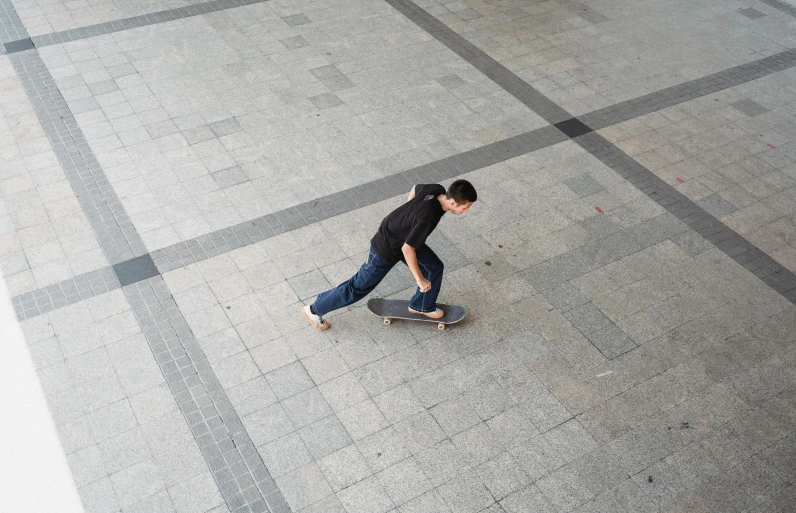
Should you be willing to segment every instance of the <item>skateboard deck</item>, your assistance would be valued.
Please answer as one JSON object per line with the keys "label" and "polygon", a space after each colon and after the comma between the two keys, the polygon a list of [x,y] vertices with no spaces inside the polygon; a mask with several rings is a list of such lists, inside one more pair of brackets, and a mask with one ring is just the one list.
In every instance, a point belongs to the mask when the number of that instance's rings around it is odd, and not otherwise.
{"label": "skateboard deck", "polygon": [[409,301],[403,300],[373,298],[368,301],[367,306],[372,313],[380,317],[384,318],[384,325],[390,325],[393,319],[401,319],[425,322],[429,322],[438,323],[438,330],[444,330],[446,325],[458,322],[466,316],[466,308],[456,305],[437,304],[438,308],[442,309],[446,314],[442,317],[437,319],[433,319],[423,315],[408,312]]}

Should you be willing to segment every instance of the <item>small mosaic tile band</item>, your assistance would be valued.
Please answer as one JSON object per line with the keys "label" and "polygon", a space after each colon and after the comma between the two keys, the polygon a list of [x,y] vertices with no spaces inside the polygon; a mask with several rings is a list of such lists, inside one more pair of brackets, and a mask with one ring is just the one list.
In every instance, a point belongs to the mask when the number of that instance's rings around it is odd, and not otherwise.
{"label": "small mosaic tile band", "polygon": [[9,42],[27,38],[28,34],[10,0],[0,0],[0,44],[0,53],[5,53],[5,49],[3,44]]}
{"label": "small mosaic tile band", "polygon": [[67,280],[14,297],[12,300],[17,316],[20,321],[44,314],[56,309],[64,307],[120,288],[120,283],[111,266],[85,273]]}
{"label": "small mosaic tile band", "polygon": [[34,46],[38,48],[132,29],[225,10],[265,2],[270,0],[214,0],[214,1],[136,16],[93,25],[26,38],[19,36],[8,40],[5,45],[6,54],[28,49]]}
{"label": "small mosaic tile band", "polygon": [[109,263],[116,264],[147,253],[143,242],[100,166],[76,120],[37,51],[33,50],[9,55],[10,60],[72,188],[95,233]]}
{"label": "small mosaic tile band", "polygon": [[796,66],[796,49],[791,49],[777,54],[731,68],[697,79],[677,85],[579,116],[580,120],[593,129],[596,130],[703,96],[739,85]]}
{"label": "small mosaic tile band", "polygon": [[269,472],[205,355],[176,304],[168,287],[160,275],[122,288],[171,391],[211,471],[231,513],[289,513],[290,509]]}

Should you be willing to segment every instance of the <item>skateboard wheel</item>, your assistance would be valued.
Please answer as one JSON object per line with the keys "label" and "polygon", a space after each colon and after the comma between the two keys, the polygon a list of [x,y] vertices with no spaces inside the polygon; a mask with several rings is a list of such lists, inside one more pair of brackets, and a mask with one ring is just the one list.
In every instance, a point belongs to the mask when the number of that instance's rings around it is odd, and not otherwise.
{"label": "skateboard wheel", "polygon": [[438,326],[438,328],[440,331],[445,330],[446,325],[443,323],[439,323]]}
{"label": "skateboard wheel", "polygon": [[387,318],[386,317],[383,321],[384,325],[390,325],[391,323],[391,319]]}

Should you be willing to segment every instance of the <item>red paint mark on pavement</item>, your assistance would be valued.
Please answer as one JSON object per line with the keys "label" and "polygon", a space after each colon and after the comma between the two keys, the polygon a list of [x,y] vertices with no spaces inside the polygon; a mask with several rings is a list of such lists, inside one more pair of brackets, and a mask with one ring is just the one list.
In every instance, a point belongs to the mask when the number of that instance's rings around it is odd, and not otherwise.
{"label": "red paint mark on pavement", "polygon": [[773,149],[774,148],[776,147],[770,143],[767,143],[767,145],[768,147]]}
{"label": "red paint mark on pavement", "polygon": [[598,206],[597,206],[595,207],[594,207],[597,212],[601,214],[604,213],[602,209]]}
{"label": "red paint mark on pavement", "polygon": [[676,180],[680,183],[684,183],[684,179],[683,179],[679,177],[677,177]]}

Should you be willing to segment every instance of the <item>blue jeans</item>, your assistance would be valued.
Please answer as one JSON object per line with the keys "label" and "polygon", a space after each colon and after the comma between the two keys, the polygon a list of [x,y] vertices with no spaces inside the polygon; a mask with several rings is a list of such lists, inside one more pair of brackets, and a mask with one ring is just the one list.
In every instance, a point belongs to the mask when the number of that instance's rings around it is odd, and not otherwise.
{"label": "blue jeans", "polygon": [[[323,316],[332,311],[355,303],[370,293],[381,281],[397,262],[388,262],[381,258],[371,245],[367,260],[353,277],[335,288],[320,294],[312,306],[312,311],[317,315]],[[425,293],[420,292],[419,287],[410,301],[409,305],[413,310],[421,312],[435,312],[437,299],[441,286],[444,266],[442,262],[430,248],[424,246],[416,251],[418,265],[422,274],[431,284],[430,290]]]}

